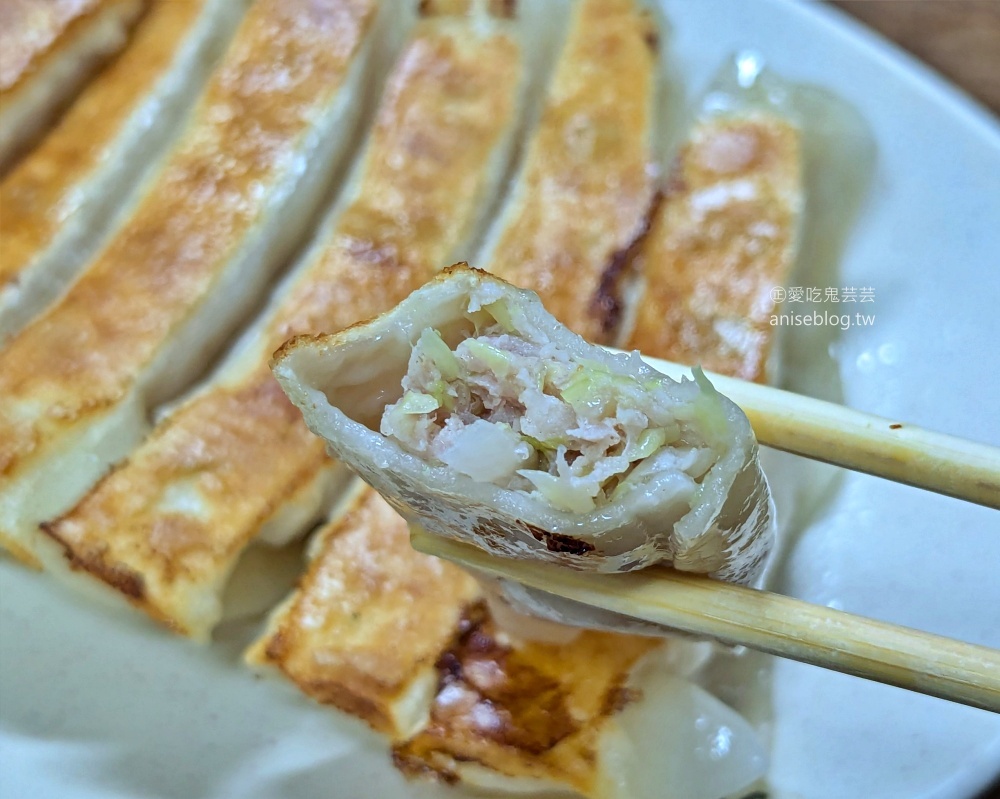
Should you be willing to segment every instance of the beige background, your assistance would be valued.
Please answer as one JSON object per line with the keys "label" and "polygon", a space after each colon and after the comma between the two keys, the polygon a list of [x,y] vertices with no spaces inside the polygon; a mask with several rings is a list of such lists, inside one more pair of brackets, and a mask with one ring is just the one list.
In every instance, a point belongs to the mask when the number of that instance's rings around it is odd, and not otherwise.
{"label": "beige background", "polygon": [[925,61],[996,113],[1000,115],[1000,0],[832,0],[833,4],[871,26]]}

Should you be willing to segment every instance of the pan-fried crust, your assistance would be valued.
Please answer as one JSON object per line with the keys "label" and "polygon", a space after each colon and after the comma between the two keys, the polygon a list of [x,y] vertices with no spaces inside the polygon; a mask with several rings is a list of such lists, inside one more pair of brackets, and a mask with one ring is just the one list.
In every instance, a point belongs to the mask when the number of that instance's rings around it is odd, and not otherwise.
{"label": "pan-fried crust", "polygon": [[0,6],[0,104],[4,112],[0,120],[0,168],[31,136],[42,128],[56,110],[65,103],[103,60],[119,49],[125,43],[127,28],[137,19],[149,0],[51,0],[45,3],[34,0],[5,0]]}
{"label": "pan-fried crust", "polygon": [[794,261],[796,235],[802,207],[800,138],[798,130],[784,118],[761,113],[738,117],[711,117],[697,125],[676,161],[667,193],[639,255],[647,285],[627,347],[675,362],[701,365],[710,370],[750,380],[763,381],[776,329],[768,322],[776,307],[771,290],[785,285]]}
{"label": "pan-fried crust", "polygon": [[[206,401],[191,403],[182,414],[167,418],[147,443],[101,482],[69,513],[42,528],[60,543],[71,567],[96,577],[124,595],[133,604],[181,634],[204,637],[220,610],[201,601],[204,590],[219,593],[247,539],[231,531],[258,530],[275,512],[277,502],[290,502],[311,487],[320,469],[329,468],[322,443],[310,435],[274,381],[259,381],[240,387],[216,390]],[[268,455],[266,459],[243,445],[248,437]]]}
{"label": "pan-fried crust", "polygon": [[[237,238],[251,227],[262,206],[253,187],[269,181],[287,158],[316,99],[335,89],[360,38],[371,7],[334,15],[317,14],[313,25],[293,24],[300,2],[282,4],[269,0],[252,11],[237,47],[212,82],[200,109],[200,123],[187,135],[130,221],[55,308],[13,340],[0,361],[0,395],[17,410],[0,423],[0,475],[13,474],[23,458],[40,451],[57,431],[122,398],[132,386],[136,372],[152,360],[165,337],[210,290],[218,268]],[[283,63],[303,59],[298,81],[285,77]],[[37,368],[41,353],[45,353],[44,369]],[[36,402],[49,405],[48,412],[34,406]]]}
{"label": "pan-fried crust", "polygon": [[3,211],[4,246],[0,254],[0,283],[12,282],[37,250],[50,238],[68,212],[72,198],[67,197],[68,192],[103,154],[102,147],[116,133],[136,98],[144,93],[169,61],[179,40],[200,12],[202,2],[160,3],[137,29],[134,48],[130,47],[96,79],[55,130],[0,186]]}
{"label": "pan-fried crust", "polygon": [[129,47],[95,78],[56,126],[0,184],[3,246],[0,250],[0,340],[17,330],[60,291],[111,224],[116,207],[129,195],[133,184],[173,136],[185,109],[192,103],[218,48],[232,28],[240,6],[229,1],[229,8],[213,0],[162,1],[155,3],[136,30]]}
{"label": "pan-fried crust", "polygon": [[464,24],[456,21],[449,24],[429,22],[402,55],[380,107],[363,187],[357,200],[339,219],[334,237],[311,270],[309,278],[293,288],[272,326],[274,346],[299,333],[339,330],[389,310],[445,266],[454,248],[473,234],[479,215],[474,211],[486,201],[484,173],[499,141],[515,118],[516,89],[520,78],[518,46],[508,35],[474,38]]}
{"label": "pan-fried crust", "polygon": [[575,332],[594,342],[613,342],[620,318],[623,255],[643,229],[654,192],[655,173],[651,166],[657,57],[649,35],[655,31],[652,20],[630,0],[587,0],[579,6],[513,196],[499,224],[501,229],[477,264],[516,285],[535,290],[543,297],[548,310]]}
{"label": "pan-fried crust", "polygon": [[411,549],[405,522],[373,489],[363,485],[345,511],[318,532],[311,545],[314,556],[296,591],[272,616],[267,630],[246,655],[251,665],[276,667],[308,695],[361,719],[396,742],[394,761],[407,775],[430,775],[449,782],[463,778],[458,764],[476,764],[502,780],[511,778],[590,793],[603,777],[598,758],[607,723],[635,696],[626,685],[635,663],[662,645],[662,640],[585,631],[567,643],[553,644],[519,641],[498,630],[482,600],[477,581],[454,566]]}
{"label": "pan-fried crust", "polygon": [[272,618],[267,632],[248,654],[251,664],[275,666],[310,696],[360,718],[394,740],[411,733],[424,718],[437,681],[435,662],[453,635],[464,608],[478,598],[477,582],[454,565],[416,552],[409,545],[407,525],[376,492],[364,486],[341,518],[322,527],[312,545],[317,552],[295,594]]}
{"label": "pan-fried crust", "polygon": [[483,603],[469,608],[463,615],[455,640],[438,658],[439,683],[428,723],[416,736],[394,748],[394,761],[405,773],[426,775],[430,772],[446,782],[458,781],[471,764],[510,778],[535,781],[540,785],[571,788],[590,796],[601,779],[599,763],[605,723],[638,697],[625,685],[634,666],[644,656],[663,644],[660,640],[582,630],[571,642],[562,644],[518,641],[499,630]]}
{"label": "pan-fried crust", "polygon": [[[58,303],[14,338],[0,356],[0,527],[7,536],[30,538],[35,519],[63,512],[45,483],[30,487],[47,468],[56,476],[96,480],[101,457],[116,458],[135,443],[141,431],[101,430],[117,412],[133,414],[116,427],[135,425],[136,406],[160,401],[179,389],[241,309],[250,304],[269,271],[277,267],[318,200],[323,182],[315,176],[307,186],[297,160],[313,151],[329,162],[335,158],[315,137],[334,134],[316,129],[321,119],[346,129],[339,91],[347,77],[364,74],[352,68],[375,17],[375,0],[262,0],[253,7],[211,81],[186,132],[128,221]],[[196,348],[179,352],[177,342],[190,335],[197,319],[202,358]],[[278,208],[300,209],[277,229]],[[230,287],[222,307],[218,287]],[[59,461],[70,456],[82,462],[68,466]],[[89,485],[74,487],[74,501]],[[232,271],[245,264],[238,277]]]}
{"label": "pan-fried crust", "polygon": [[325,454],[321,440],[312,436],[267,369],[266,357],[286,337],[305,330],[336,330],[392,307],[431,276],[473,232],[477,211],[498,181],[488,173],[500,140],[514,123],[519,70],[511,68],[519,53],[509,36],[473,37],[466,26],[433,21],[419,27],[390,79],[371,137],[354,199],[338,217],[335,229],[302,267],[269,320],[262,324],[249,356],[217,380],[171,414],[124,465],[104,480],[69,513],[45,529],[62,544],[71,563],[121,590],[121,584],[105,576],[127,570],[143,579],[144,593],[129,600],[181,632],[203,639],[218,618],[218,591],[243,548],[298,497],[303,497],[302,509],[280,534],[298,533],[323,510],[325,491],[319,486],[336,468]]}

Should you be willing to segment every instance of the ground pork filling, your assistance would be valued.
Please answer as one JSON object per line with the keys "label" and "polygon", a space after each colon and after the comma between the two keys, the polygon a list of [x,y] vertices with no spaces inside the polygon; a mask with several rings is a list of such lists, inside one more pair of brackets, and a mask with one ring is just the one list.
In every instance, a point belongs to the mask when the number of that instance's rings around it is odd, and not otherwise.
{"label": "ground pork filling", "polygon": [[[682,403],[665,393],[662,383],[613,373],[603,364],[574,357],[554,344],[537,344],[513,333],[493,316],[503,319],[503,309],[492,308],[488,320],[477,320],[476,332],[451,349],[436,329],[425,329],[412,350],[400,400],[386,408],[380,424],[381,433],[432,465],[445,465],[477,481],[528,493],[560,510],[584,514],[615,501],[636,487],[673,483],[672,488],[696,493],[698,483],[718,457],[726,422],[711,386],[693,403]],[[718,432],[721,423],[723,435],[706,435],[705,428]]]}

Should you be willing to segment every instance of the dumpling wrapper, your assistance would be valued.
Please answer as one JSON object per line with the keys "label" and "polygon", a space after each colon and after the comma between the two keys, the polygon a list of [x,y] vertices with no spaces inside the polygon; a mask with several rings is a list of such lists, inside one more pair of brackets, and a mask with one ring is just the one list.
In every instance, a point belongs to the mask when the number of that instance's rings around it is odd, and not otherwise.
{"label": "dumpling wrapper", "polygon": [[[461,264],[448,270],[386,314],[333,335],[298,337],[282,346],[271,365],[282,388],[303,413],[309,427],[328,442],[329,448],[383,495],[411,523],[504,556],[536,558],[580,569],[604,572],[630,571],[659,563],[729,581],[750,584],[759,576],[772,543],[772,509],[768,485],[758,463],[758,449],[748,421],[736,405],[716,392],[704,378],[677,383],[648,367],[637,355],[613,355],[573,334],[546,312],[536,295]],[[613,496],[586,513],[559,509],[538,492],[476,480],[428,454],[418,455],[378,431],[387,407],[400,400],[413,349],[426,329],[436,330],[451,349],[475,334],[474,319],[481,325],[493,323],[492,308],[513,337],[567,359],[575,369],[600,373],[602,383],[636,381],[680,422],[683,440],[712,449],[713,462],[696,481],[677,470],[649,474],[640,461],[618,484]],[[506,457],[505,453],[483,451],[484,464]],[[528,368],[543,369],[542,363],[529,363]]]}

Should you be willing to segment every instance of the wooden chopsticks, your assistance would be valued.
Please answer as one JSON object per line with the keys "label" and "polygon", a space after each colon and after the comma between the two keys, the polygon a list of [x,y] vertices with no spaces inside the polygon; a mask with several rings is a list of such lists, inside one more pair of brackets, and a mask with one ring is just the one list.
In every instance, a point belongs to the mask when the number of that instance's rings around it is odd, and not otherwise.
{"label": "wooden chopsticks", "polygon": [[[853,410],[846,407],[763,385],[706,372],[707,376],[719,391],[734,401],[747,414],[759,443],[778,449],[990,507],[1000,510],[1000,448],[922,429],[912,425]],[[690,367],[643,356],[648,365],[676,380],[691,375]]]}
{"label": "wooden chopsticks", "polygon": [[[1000,713],[1000,651],[810,604],[797,599],[657,567],[627,574],[603,574],[576,571],[545,563],[499,558],[477,548],[411,528],[411,541],[415,549],[565,598],[677,630],[854,675]],[[1000,510],[1000,449],[915,427],[786,391],[706,372],[715,387],[744,410],[760,444],[995,508]],[[643,356],[652,367],[675,379],[691,375],[688,367]]]}
{"label": "wooden chopsticks", "polygon": [[413,525],[410,542],[419,551],[566,598],[670,628],[761,651],[1000,713],[1000,651],[850,614],[773,593],[738,586],[658,567],[625,574],[602,574],[576,571],[548,563],[500,558],[472,546],[431,534]]}

